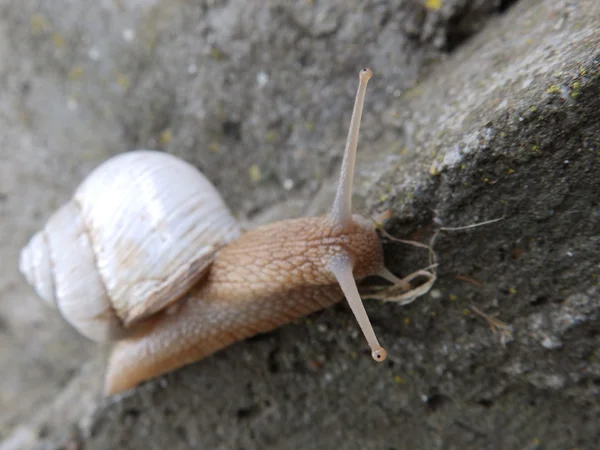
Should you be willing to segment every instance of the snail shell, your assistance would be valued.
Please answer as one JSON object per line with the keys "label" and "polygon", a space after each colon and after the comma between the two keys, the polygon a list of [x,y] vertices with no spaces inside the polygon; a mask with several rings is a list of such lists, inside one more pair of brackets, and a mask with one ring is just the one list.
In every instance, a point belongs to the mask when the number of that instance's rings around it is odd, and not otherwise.
{"label": "snail shell", "polygon": [[148,150],[137,150],[115,156],[99,166],[80,184],[71,200],[56,211],[42,230],[33,236],[20,255],[19,269],[43,300],[58,308],[64,318],[83,335],[97,342],[115,339],[123,335],[127,327],[165,308],[177,300],[205,275],[218,249],[240,236],[239,226],[215,187],[193,166],[167,153]]}

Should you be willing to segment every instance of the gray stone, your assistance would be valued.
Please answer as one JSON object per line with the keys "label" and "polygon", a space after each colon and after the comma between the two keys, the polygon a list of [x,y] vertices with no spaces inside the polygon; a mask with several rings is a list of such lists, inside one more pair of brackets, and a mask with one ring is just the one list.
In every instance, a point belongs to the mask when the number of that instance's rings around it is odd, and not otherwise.
{"label": "gray stone", "polygon": [[[0,406],[0,434],[3,444],[39,438],[38,448],[170,448],[253,449],[276,448],[404,448],[451,449],[596,448],[599,442],[600,338],[599,332],[600,170],[600,4],[595,0],[520,0],[497,18],[494,14],[508,2],[447,0],[440,11],[428,11],[418,2],[281,2],[130,0],[74,3],[1,0],[0,9],[0,219],[0,251],[4,269],[0,275]],[[102,400],[100,396],[105,353],[70,330],[55,312],[46,310],[15,271],[19,249],[92,168],[110,156],[134,147],[159,147],[193,162],[213,180],[241,220],[250,226],[287,217],[325,212],[331,201],[356,86],[356,72],[365,64],[373,68],[362,126],[355,200],[356,209],[369,215],[394,210],[386,230],[396,236],[426,242],[439,226],[456,227],[502,217],[499,222],[459,231],[440,231],[435,246],[440,265],[434,292],[405,307],[368,300],[366,307],[390,360],[375,365],[345,303],[265,335],[238,343],[202,361],[148,383],[130,393]],[[392,271],[403,275],[428,264],[426,252],[386,240],[386,258]]]}

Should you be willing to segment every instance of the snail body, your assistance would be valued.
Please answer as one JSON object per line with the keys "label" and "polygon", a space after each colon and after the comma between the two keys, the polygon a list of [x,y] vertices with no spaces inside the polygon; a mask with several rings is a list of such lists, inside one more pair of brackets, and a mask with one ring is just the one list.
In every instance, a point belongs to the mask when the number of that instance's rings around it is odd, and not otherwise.
{"label": "snail body", "polygon": [[287,220],[262,226],[243,234],[218,192],[210,182],[192,166],[166,153],[146,150],[128,152],[112,158],[95,169],[77,189],[72,199],[52,216],[42,231],[35,234],[21,253],[20,270],[42,299],[58,308],[67,321],[85,336],[96,341],[114,341],[109,359],[105,384],[106,395],[129,390],[142,382],[201,359],[235,342],[273,329],[339,301],[345,296],[360,325],[376,361],[384,361],[386,353],[377,340],[362,303],[355,281],[371,275],[378,275],[398,285],[405,283],[385,269],[381,242],[371,221],[351,212],[352,187],[359,128],[367,83],[373,73],[367,68],[361,72],[337,193],[331,212],[327,215]]}
{"label": "snail body", "polygon": [[333,273],[326,269],[337,255],[345,253],[355,262],[355,277],[361,278],[379,271],[383,260],[381,243],[371,223],[357,217],[360,224],[350,232],[331,226],[327,216],[280,221],[251,230],[221,250],[217,255],[206,278],[196,285],[170,310],[166,310],[140,324],[138,334],[117,342],[109,359],[106,381],[106,392],[121,392],[150,377],[154,377],[200,359],[235,342],[272,330],[296,319],[325,308],[343,299],[343,293]]}

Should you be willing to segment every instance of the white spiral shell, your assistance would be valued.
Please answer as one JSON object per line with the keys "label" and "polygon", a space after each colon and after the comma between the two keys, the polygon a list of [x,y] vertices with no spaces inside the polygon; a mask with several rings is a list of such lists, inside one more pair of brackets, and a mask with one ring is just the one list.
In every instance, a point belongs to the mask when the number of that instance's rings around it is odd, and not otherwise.
{"label": "white spiral shell", "polygon": [[98,167],[80,184],[71,200],[56,211],[41,231],[35,234],[21,252],[19,269],[41,298],[59,309],[64,318],[82,334],[95,341],[114,339],[129,325],[162,309],[178,299],[205,274],[218,249],[239,236],[241,230],[216,188],[193,166],[167,153],[148,150],[137,150],[115,156]]}

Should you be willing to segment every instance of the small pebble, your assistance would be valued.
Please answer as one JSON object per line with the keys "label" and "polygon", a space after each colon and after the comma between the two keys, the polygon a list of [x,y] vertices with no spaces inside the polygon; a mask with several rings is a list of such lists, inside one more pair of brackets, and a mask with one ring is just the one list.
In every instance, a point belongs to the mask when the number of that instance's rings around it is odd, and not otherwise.
{"label": "small pebble", "polygon": [[284,180],[283,185],[284,189],[288,191],[292,189],[294,186],[294,182],[293,180],[288,178]]}
{"label": "small pebble", "polygon": [[258,73],[256,78],[258,86],[261,87],[265,86],[269,81],[269,76],[266,72],[262,71]]}
{"label": "small pebble", "polygon": [[135,36],[135,34],[133,30],[131,29],[124,29],[122,33],[123,37],[126,42],[131,42],[134,40]]}
{"label": "small pebble", "polygon": [[70,97],[67,100],[67,109],[70,111],[76,111],[78,108],[78,104],[76,100],[74,98]]}
{"label": "small pebble", "polygon": [[100,52],[95,48],[91,48],[88,52],[88,56],[91,60],[95,61],[99,60],[100,56]]}

